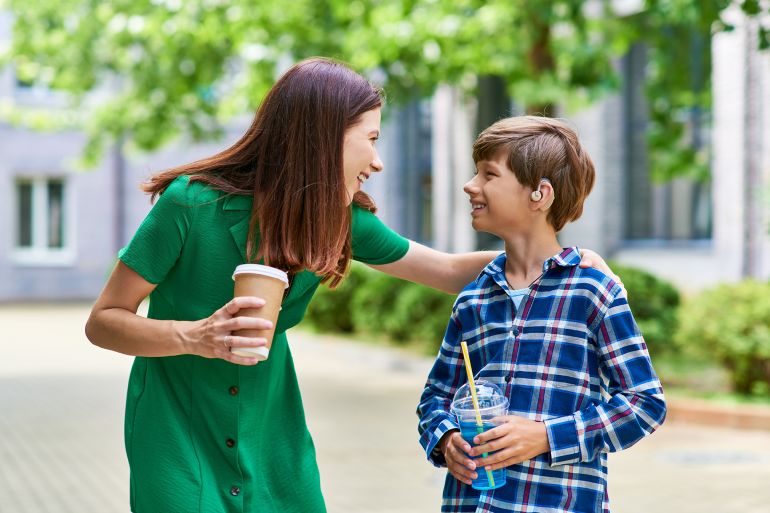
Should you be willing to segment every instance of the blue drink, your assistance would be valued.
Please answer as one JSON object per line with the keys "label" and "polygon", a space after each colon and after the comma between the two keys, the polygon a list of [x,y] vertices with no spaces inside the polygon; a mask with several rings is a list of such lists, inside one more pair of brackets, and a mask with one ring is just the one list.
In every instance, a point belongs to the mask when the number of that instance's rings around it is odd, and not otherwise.
{"label": "blue drink", "polygon": [[[504,485],[506,481],[506,472],[505,468],[499,469],[489,472],[482,467],[476,467],[477,478],[472,481],[472,487],[477,490],[489,490],[498,488]],[[486,430],[494,428],[495,424],[484,422],[483,427],[479,427],[474,420],[473,422],[460,422],[461,437],[472,447],[476,445],[473,442],[474,437]],[[495,453],[486,453],[473,459],[475,460]]]}
{"label": "blue drink", "polygon": [[[471,391],[467,384],[462,385],[456,392],[451,405],[451,411],[455,416],[463,438],[472,447],[476,445],[472,442],[474,437],[496,426],[491,420],[507,414],[508,408],[508,400],[498,386],[490,382],[481,379],[476,381],[477,404],[474,403]],[[489,490],[498,488],[504,485],[506,481],[506,472],[504,468],[489,472],[482,467],[476,467],[477,478],[472,483],[472,487],[477,490]],[[488,456],[490,454],[484,454],[474,459]],[[480,417],[482,426],[477,425]]]}

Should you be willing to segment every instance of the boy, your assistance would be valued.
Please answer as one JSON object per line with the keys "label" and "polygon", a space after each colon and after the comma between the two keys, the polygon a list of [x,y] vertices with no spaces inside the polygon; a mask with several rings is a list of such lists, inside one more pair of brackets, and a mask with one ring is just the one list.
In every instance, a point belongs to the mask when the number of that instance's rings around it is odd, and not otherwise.
{"label": "boy", "polygon": [[[572,129],[556,119],[525,116],[500,120],[481,133],[472,148],[477,174],[463,188],[470,198],[473,228],[499,236],[505,243],[505,252],[493,261],[458,295],[440,352],[428,378],[418,409],[420,441],[433,465],[448,467],[441,512],[608,512],[606,453],[627,448],[662,425],[666,409],[661,385],[651,365],[648,352],[620,286],[598,270],[580,268],[577,248],[560,248],[556,235],[564,225],[582,215],[583,203],[594,183],[594,165]],[[474,437],[474,448],[463,440],[449,408],[455,391],[467,381],[459,342],[466,340],[475,377],[498,384],[510,401],[508,415],[495,419],[496,427]],[[469,485],[478,473],[506,467],[507,483],[500,488],[481,493]]]}

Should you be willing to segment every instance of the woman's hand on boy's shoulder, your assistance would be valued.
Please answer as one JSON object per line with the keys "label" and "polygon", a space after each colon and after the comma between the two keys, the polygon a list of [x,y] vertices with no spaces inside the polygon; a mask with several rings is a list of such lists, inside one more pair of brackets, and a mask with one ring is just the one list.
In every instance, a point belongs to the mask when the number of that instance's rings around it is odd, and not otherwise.
{"label": "woman's hand on boy's shoulder", "polygon": [[439,442],[439,446],[446,461],[449,472],[458,480],[466,484],[470,485],[472,481],[477,478],[476,465],[468,456],[471,447],[462,437],[459,431],[455,430],[445,434]]}
{"label": "woman's hand on boy's shoulder", "polygon": [[546,427],[544,423],[513,415],[507,415],[493,419],[497,426],[478,435],[474,439],[475,446],[469,451],[471,456],[479,456],[485,453],[495,452],[487,457],[475,460],[478,467],[490,470],[495,470],[519,463],[550,451]]}
{"label": "woman's hand on boy's shoulder", "polygon": [[580,257],[581,255],[580,267],[585,268],[594,268],[602,272],[608,276],[620,286],[624,295],[626,292],[625,288],[619,275],[615,274],[602,257],[594,251],[589,249],[580,249]]}

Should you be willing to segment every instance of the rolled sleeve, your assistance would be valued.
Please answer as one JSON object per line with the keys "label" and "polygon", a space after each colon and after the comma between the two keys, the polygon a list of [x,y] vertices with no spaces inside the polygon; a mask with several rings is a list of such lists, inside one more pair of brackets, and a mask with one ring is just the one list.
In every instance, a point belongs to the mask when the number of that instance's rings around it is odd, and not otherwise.
{"label": "rolled sleeve", "polygon": [[581,459],[580,440],[578,434],[578,424],[574,415],[559,418],[546,420],[545,423],[550,450],[550,459],[552,465],[561,465],[578,463]]}
{"label": "rolled sleeve", "polygon": [[363,263],[375,265],[381,265],[394,262],[402,258],[409,250],[409,241],[388,227],[375,215],[356,205],[352,205],[352,255],[354,259]]}
{"label": "rolled sleeve", "polygon": [[628,448],[657,429],[665,419],[665,403],[660,382],[652,366],[646,346],[627,303],[619,288],[615,286],[606,308],[596,327],[596,339],[601,361],[602,372],[607,378],[607,400],[592,404],[570,416],[546,421],[553,464],[560,464],[590,461],[602,453],[613,452]]}
{"label": "rolled sleeve", "polygon": [[156,203],[141,224],[127,246],[119,251],[118,258],[152,285],[161,283],[178,260],[196,209],[196,191],[200,190],[200,186],[189,186],[189,176],[183,176],[175,179],[159,197]]}
{"label": "rolled sleeve", "polygon": [[438,422],[433,430],[424,432],[420,439],[421,444],[426,453],[427,458],[435,467],[446,467],[446,461],[438,446],[439,442],[448,432],[452,431],[459,430],[459,426],[452,420],[450,415],[443,415],[444,418]]}

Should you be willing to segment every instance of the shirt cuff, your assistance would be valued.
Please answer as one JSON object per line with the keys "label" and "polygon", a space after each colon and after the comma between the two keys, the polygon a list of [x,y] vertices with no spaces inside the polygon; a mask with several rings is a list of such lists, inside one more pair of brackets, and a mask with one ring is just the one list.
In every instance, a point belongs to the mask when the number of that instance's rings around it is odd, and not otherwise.
{"label": "shirt cuff", "polygon": [[562,417],[544,421],[546,427],[548,440],[550,447],[550,455],[551,465],[557,465],[574,464],[581,461],[581,455],[576,420],[574,415]]}
{"label": "shirt cuff", "polygon": [[428,444],[425,448],[428,460],[435,466],[440,467],[446,467],[446,461],[439,447],[438,444],[442,437],[448,432],[454,430],[459,430],[459,427],[455,423],[448,419],[444,419],[434,430]]}

